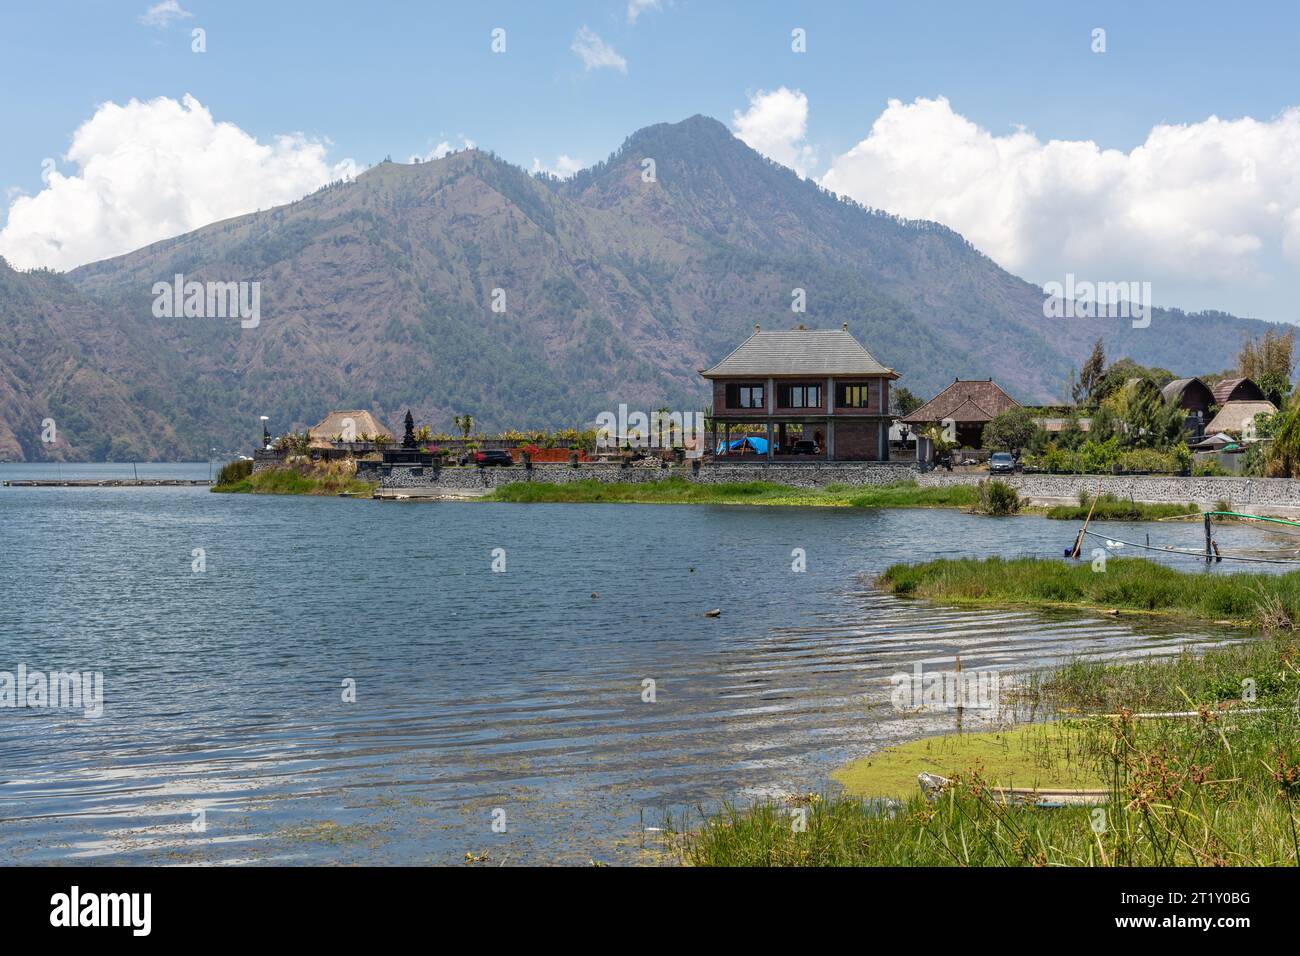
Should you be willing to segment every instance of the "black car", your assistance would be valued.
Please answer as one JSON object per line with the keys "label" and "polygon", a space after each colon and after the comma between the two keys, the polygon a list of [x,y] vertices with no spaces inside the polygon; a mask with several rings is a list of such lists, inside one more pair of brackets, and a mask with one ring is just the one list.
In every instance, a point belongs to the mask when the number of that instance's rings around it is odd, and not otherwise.
{"label": "black car", "polygon": [[490,449],[483,451],[478,451],[460,458],[460,464],[464,465],[473,464],[480,467],[497,466],[513,466],[513,459],[509,452],[497,449]]}
{"label": "black car", "polygon": [[791,450],[794,455],[815,455],[821,453],[814,441],[810,440],[799,440],[794,442]]}

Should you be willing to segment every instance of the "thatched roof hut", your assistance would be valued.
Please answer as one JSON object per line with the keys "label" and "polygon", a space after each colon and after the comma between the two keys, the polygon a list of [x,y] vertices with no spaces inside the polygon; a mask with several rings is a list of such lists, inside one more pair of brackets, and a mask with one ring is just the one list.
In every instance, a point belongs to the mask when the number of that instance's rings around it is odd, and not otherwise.
{"label": "thatched roof hut", "polygon": [[1248,424],[1252,423],[1256,415],[1277,413],[1277,409],[1272,402],[1266,401],[1229,401],[1220,410],[1213,420],[1206,425],[1206,433],[1211,434],[1222,432],[1239,436],[1247,429]]}
{"label": "thatched roof hut", "polygon": [[359,440],[362,435],[370,436],[383,435],[390,439],[394,437],[391,431],[385,426],[368,410],[337,410],[329,413],[321,422],[309,429],[312,447],[329,447],[337,436],[343,436],[346,441],[348,436],[352,436],[350,440]]}

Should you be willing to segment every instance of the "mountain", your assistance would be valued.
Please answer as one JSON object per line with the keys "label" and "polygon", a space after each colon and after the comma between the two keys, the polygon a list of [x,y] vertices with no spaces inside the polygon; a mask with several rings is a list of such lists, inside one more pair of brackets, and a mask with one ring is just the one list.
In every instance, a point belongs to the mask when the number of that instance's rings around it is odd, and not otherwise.
{"label": "mountain", "polygon": [[[187,407],[171,371],[175,359],[167,347],[155,340],[149,327],[106,313],[100,303],[78,291],[68,276],[44,270],[18,273],[0,259],[0,460],[112,460],[201,457],[199,445],[178,431],[178,422],[194,421],[197,408]],[[52,418],[53,432],[44,426]]]}
{"label": "mountain", "polygon": [[[567,180],[533,176],[481,150],[461,151],[430,163],[380,165],[288,205],[231,219],[65,274],[0,272],[0,458],[205,458],[209,448],[248,447],[260,434],[259,414],[269,415],[274,432],[307,427],[332,408],[369,407],[394,428],[408,405],[418,420],[451,432],[451,416],[468,411],[485,430],[578,425],[625,401],[633,408],[699,409],[708,399],[697,370],[719,360],[760,323],[767,327],[849,328],[920,397],[929,397],[955,378],[993,377],[1022,402],[1061,400],[1067,378],[1101,336],[1108,353],[1189,375],[1225,369],[1245,336],[1261,333],[1269,324],[1222,315],[1158,311],[1148,329],[1132,329],[1126,320],[1044,319],[1042,291],[1001,269],[952,230],[934,223],[907,221],[845,201],[752,151],[715,120],[700,117],[641,129],[606,161]],[[153,286],[178,274],[187,280],[260,283],[261,322],[245,330],[236,319],[156,318]],[[63,444],[40,443],[40,421],[55,417]],[[807,314],[791,313],[793,289],[806,290]]]}

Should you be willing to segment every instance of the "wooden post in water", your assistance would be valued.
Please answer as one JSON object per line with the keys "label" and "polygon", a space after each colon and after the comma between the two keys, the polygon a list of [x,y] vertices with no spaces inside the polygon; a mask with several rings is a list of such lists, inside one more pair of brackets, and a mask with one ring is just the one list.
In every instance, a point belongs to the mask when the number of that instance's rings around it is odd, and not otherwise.
{"label": "wooden post in water", "polygon": [[961,675],[961,660],[958,653],[955,658],[956,683],[957,701],[957,731],[959,735],[962,733],[963,713],[963,687]]}
{"label": "wooden post in water", "polygon": [[1213,553],[1212,542],[1211,517],[1208,512],[1204,514],[1205,544],[1205,558],[1207,565],[1212,561]]}

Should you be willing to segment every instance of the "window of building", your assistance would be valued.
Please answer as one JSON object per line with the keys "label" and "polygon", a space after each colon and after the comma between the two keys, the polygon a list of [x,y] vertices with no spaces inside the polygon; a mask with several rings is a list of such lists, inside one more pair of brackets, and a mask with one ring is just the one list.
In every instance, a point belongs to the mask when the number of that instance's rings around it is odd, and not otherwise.
{"label": "window of building", "polygon": [[869,383],[858,383],[854,384],[837,384],[836,406],[843,408],[868,408],[870,404],[869,389]]}
{"label": "window of building", "polygon": [[759,384],[728,383],[726,387],[726,400],[728,408],[761,409],[765,407],[764,386]]}
{"label": "window of building", "polygon": [[780,384],[778,388],[778,406],[784,408],[822,408],[822,386],[818,384]]}

